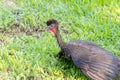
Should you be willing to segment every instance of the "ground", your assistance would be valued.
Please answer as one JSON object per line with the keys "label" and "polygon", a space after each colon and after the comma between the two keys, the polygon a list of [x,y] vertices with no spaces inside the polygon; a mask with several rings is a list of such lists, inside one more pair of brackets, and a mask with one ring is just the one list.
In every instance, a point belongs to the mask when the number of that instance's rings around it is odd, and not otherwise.
{"label": "ground", "polygon": [[87,79],[75,66],[72,61],[70,62],[63,58],[59,60],[56,56],[60,49],[56,42],[55,38],[54,38],[53,34],[50,33],[44,30],[46,26],[46,21],[49,19],[57,19],[60,23],[60,31],[63,39],[67,42],[71,40],[88,40],[94,42],[103,48],[107,49],[108,50],[117,56],[120,57],[120,1],[118,0],[71,0],[69,1],[61,0],[10,0],[0,0],[0,80],[62,80],[87,80]]}

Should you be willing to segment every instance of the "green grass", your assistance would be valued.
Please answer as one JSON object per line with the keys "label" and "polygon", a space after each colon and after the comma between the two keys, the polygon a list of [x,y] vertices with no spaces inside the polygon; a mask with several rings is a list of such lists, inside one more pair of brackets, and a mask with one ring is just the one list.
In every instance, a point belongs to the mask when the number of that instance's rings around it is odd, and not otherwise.
{"label": "green grass", "polygon": [[[6,0],[1,0],[0,3],[0,30],[4,30],[7,32],[9,32],[10,27],[13,26],[19,25],[20,28],[26,28],[30,27],[35,28],[39,27],[40,29],[44,29],[46,25],[45,22],[49,19],[53,18],[58,20],[60,23],[60,28],[61,34],[65,42],[66,41],[67,42],[71,40],[87,40],[92,41],[115,54],[116,56],[120,57],[120,1],[118,0],[68,0],[70,1],[62,0],[28,0],[10,0],[14,3],[11,5],[4,1]],[[56,41],[52,34],[51,34],[47,32],[43,32],[36,35],[40,35],[38,37],[32,36],[28,36],[24,33],[20,33],[19,35],[14,35],[14,36],[8,33],[4,34],[0,32],[0,80],[20,80],[35,79],[42,80],[40,79],[47,80],[62,80],[60,79],[67,80],[87,80],[87,79],[75,66],[72,62],[68,61],[67,61],[63,58],[59,61],[56,56],[60,49],[56,42]],[[61,30],[64,29],[68,31],[68,34],[66,34]]]}

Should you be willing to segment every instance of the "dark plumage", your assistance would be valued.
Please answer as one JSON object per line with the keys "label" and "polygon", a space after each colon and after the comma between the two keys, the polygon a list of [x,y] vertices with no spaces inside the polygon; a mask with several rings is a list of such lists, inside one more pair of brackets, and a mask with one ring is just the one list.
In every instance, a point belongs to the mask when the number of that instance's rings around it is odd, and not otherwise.
{"label": "dark plumage", "polygon": [[77,67],[78,68],[89,78],[93,80],[108,80],[117,79],[119,71],[120,71],[120,58],[118,58],[110,52],[106,50],[91,42],[82,40],[78,40],[70,41],[69,43],[65,43],[62,39],[59,33],[58,24],[58,22],[56,20],[52,19],[47,21],[47,26],[49,26],[45,29],[50,30],[54,33],[54,34],[61,49],[60,53],[59,51],[59,56],[60,58],[63,54],[68,59],[72,59],[72,60]]}

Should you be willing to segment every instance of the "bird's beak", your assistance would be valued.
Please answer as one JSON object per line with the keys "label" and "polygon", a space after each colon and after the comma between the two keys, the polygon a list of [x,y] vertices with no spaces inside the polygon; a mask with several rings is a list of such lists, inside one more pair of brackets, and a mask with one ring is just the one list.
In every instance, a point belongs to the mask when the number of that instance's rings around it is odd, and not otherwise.
{"label": "bird's beak", "polygon": [[50,26],[48,26],[44,29],[48,31],[49,27]]}
{"label": "bird's beak", "polygon": [[52,26],[48,26],[44,29],[47,31],[50,31],[50,27]]}

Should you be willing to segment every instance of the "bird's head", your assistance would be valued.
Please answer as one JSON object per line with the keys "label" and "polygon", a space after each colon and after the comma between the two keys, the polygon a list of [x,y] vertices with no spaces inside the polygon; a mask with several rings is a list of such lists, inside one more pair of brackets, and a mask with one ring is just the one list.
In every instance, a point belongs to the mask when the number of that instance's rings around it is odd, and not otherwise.
{"label": "bird's head", "polygon": [[58,32],[58,21],[53,19],[51,19],[46,22],[47,25],[46,30],[48,30],[55,34]]}

